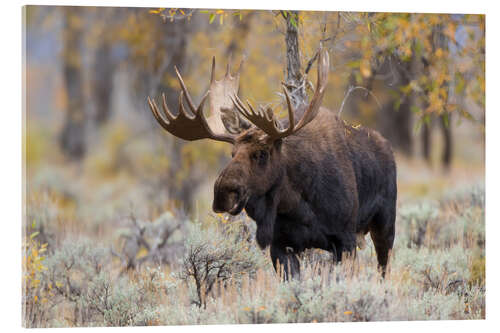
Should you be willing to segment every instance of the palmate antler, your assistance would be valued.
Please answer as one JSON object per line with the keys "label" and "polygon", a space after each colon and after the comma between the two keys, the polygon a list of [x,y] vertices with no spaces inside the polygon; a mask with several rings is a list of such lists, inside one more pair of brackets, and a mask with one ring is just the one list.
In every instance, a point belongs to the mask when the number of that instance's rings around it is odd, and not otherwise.
{"label": "palmate antler", "polygon": [[[215,80],[215,57],[213,57],[210,87],[203,97],[197,108],[195,106],[183,80],[177,68],[175,67],[176,74],[181,87],[181,91],[179,97],[179,112],[176,117],[171,113],[167,105],[165,94],[162,94],[162,104],[164,117],[160,112],[154,100],[148,97],[148,103],[154,116],[158,122],[165,130],[173,135],[185,140],[193,141],[207,138],[213,140],[234,143],[236,135],[226,131],[221,116],[230,117],[234,107],[233,103],[230,96],[238,92],[239,80],[240,71],[242,67],[243,61],[234,77],[230,75],[230,63],[229,61],[225,77],[219,81]],[[211,116],[206,119],[203,111],[203,107],[208,96],[210,96],[210,104]],[[186,110],[183,103],[184,99],[188,102],[189,111]],[[236,113],[234,116],[239,117]]]}
{"label": "palmate antler", "polygon": [[236,134],[251,126],[235,109],[231,96],[238,93],[239,87],[239,81],[240,75],[245,59],[243,58],[238,69],[234,75],[231,74],[231,55],[229,55],[225,76],[220,80],[215,80],[215,56],[212,60],[212,66],[210,80],[210,87],[209,102],[211,114],[207,119],[209,126],[213,129],[219,129],[234,134]]}
{"label": "palmate antler", "polygon": [[234,104],[240,113],[256,126],[263,131],[273,139],[279,139],[290,135],[296,132],[313,120],[317,115],[319,111],[328,79],[329,63],[329,59],[328,52],[320,47],[318,63],[318,74],[316,88],[313,97],[300,121],[295,126],[295,111],[291,103],[290,97],[287,89],[283,87],[288,109],[289,125],[287,129],[281,130],[276,127],[277,122],[273,110],[265,110],[261,107],[256,111],[247,99],[248,109],[236,94],[231,97]]}

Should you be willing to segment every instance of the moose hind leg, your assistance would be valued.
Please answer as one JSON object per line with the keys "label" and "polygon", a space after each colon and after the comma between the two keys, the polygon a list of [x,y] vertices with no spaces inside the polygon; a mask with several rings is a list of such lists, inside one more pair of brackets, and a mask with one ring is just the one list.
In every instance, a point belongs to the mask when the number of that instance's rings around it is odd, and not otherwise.
{"label": "moose hind leg", "polygon": [[277,273],[280,274],[282,270],[284,279],[288,281],[291,277],[292,278],[300,277],[300,264],[298,259],[295,253],[292,249],[274,245],[271,245],[270,252],[273,265]]}
{"label": "moose hind leg", "polygon": [[377,257],[378,265],[382,273],[382,277],[385,277],[386,267],[387,269],[387,263],[389,259],[389,253],[392,249],[394,242],[394,235],[395,231],[394,227],[395,217],[395,213],[391,213],[390,211],[384,211],[380,212],[374,216],[372,223],[370,227],[370,235],[373,241],[373,244],[377,253]]}
{"label": "moose hind leg", "polygon": [[381,212],[376,214],[370,227],[370,235],[373,241],[377,256],[378,264],[379,268],[381,269],[382,277],[385,277],[386,269],[388,262],[389,257],[389,253],[392,249],[394,241],[395,231],[395,214],[389,211]]}

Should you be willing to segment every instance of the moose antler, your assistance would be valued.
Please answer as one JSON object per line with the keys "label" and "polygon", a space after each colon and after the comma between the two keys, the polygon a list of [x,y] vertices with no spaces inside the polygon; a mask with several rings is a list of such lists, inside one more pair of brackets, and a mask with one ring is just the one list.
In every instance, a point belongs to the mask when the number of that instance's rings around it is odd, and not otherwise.
{"label": "moose antler", "polygon": [[[154,100],[148,97],[148,103],[153,114],[160,125],[168,132],[182,139],[192,141],[206,138],[230,143],[234,143],[236,135],[225,133],[220,113],[221,110],[232,111],[232,107],[228,104],[227,100],[231,103],[229,95],[237,92],[239,77],[239,70],[235,78],[227,74],[223,80],[219,81],[215,81],[214,77],[215,61],[214,57],[212,68],[210,89],[214,89],[214,95],[210,90],[205,93],[198,107],[195,106],[183,80],[176,66],[175,69],[181,88],[179,98],[179,112],[176,117],[171,113],[167,105],[165,94],[162,94],[164,118]],[[203,106],[210,92],[210,100],[212,115],[207,120],[203,113]],[[185,109],[183,102],[184,98],[187,102],[190,112]],[[229,74],[229,63],[228,65],[228,72]]]}
{"label": "moose antler", "polygon": [[295,111],[292,105],[289,94],[285,86],[283,87],[288,109],[289,125],[287,129],[283,130],[278,129],[276,125],[277,121],[272,109],[265,110],[260,106],[257,113],[247,99],[248,109],[236,94],[231,97],[235,106],[243,116],[244,116],[257,127],[274,139],[282,138],[290,135],[296,132],[313,120],[318,114],[322,101],[328,77],[329,65],[329,59],[328,52],[320,46],[318,64],[318,72],[316,88],[313,97],[300,121],[295,126]]}
{"label": "moose antler", "polygon": [[223,78],[220,80],[215,80],[215,57],[213,57],[210,79],[210,88],[209,102],[211,114],[207,119],[207,122],[211,128],[215,129],[226,130],[231,133],[238,133],[251,126],[239,113],[234,110],[234,104],[231,98],[231,95],[238,94],[240,74],[245,61],[245,57],[242,59],[238,69],[232,76],[231,71],[231,53],[228,58],[226,72]]}

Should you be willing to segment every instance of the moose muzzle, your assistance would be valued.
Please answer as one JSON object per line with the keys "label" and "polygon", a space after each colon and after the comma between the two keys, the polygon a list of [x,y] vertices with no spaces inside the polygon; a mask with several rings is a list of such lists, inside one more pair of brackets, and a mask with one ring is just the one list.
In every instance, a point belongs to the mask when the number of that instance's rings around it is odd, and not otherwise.
{"label": "moose muzzle", "polygon": [[234,169],[225,169],[221,174],[215,183],[214,190],[213,211],[217,213],[227,212],[233,215],[237,215],[244,209],[249,198],[249,194],[245,186],[238,181],[242,179],[243,174]]}

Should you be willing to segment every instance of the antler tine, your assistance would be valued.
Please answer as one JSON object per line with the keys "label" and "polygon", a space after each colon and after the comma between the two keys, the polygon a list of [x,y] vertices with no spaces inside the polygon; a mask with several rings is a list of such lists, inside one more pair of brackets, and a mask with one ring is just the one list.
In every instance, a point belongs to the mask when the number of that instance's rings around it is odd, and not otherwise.
{"label": "antler tine", "polygon": [[271,137],[277,139],[288,136],[296,132],[313,120],[318,114],[327,83],[329,67],[329,61],[328,52],[320,46],[318,52],[319,56],[318,63],[317,82],[315,91],[313,97],[300,121],[295,126],[295,110],[291,102],[291,98],[285,86],[283,88],[288,110],[288,114],[289,124],[287,129],[283,131],[276,128],[275,117],[273,111],[267,112],[260,105],[256,112],[247,99],[247,104],[251,111],[247,109],[237,95],[231,97],[234,104],[240,113],[244,116],[251,122]]}
{"label": "antler tine", "polygon": [[233,103],[240,113],[245,114],[247,111],[244,106],[242,102],[239,97],[235,94],[236,95],[230,95],[230,97]]}
{"label": "antler tine", "polygon": [[[184,95],[183,91],[182,90],[179,94],[178,102],[179,106],[179,112],[177,117],[175,118],[184,117],[191,120],[195,118],[197,115],[197,114],[194,116],[189,115],[186,111],[184,107],[183,99]],[[202,105],[200,102],[200,106]],[[203,117],[200,118],[203,119]],[[175,120],[174,118],[173,120]]]}
{"label": "antler tine", "polygon": [[288,92],[285,86],[283,84],[283,89],[285,96],[287,104],[288,109],[289,121],[289,126],[286,132],[293,131],[295,127],[295,121],[294,117],[295,115],[295,111],[293,106]]}
{"label": "antler tine", "polygon": [[[168,108],[165,94],[162,94],[162,102],[164,117],[160,112],[155,100],[148,97],[147,101],[154,116],[157,121],[165,130],[173,135],[182,139],[192,141],[206,138],[230,143],[234,143],[235,139],[234,135],[228,134],[222,134],[214,133],[208,124],[203,112],[203,108],[210,92],[209,90],[205,93],[197,107],[195,107],[185,84],[177,68],[175,69],[181,88],[179,99],[179,111],[175,117]],[[184,100],[186,100],[191,112],[187,111],[184,105]],[[215,65],[215,58],[213,62]]]}
{"label": "antler tine", "polygon": [[[215,80],[215,75],[216,59],[213,55],[212,62],[210,78],[210,84],[212,84]],[[225,76],[227,77],[231,77],[232,56],[231,52],[228,57],[228,61],[226,67],[226,71]],[[246,60],[246,56],[243,56],[240,62],[240,64],[237,71],[234,73],[234,77],[238,77],[240,74],[243,68],[244,64]]]}
{"label": "antler tine", "polygon": [[181,75],[180,74],[178,69],[175,65],[174,67],[178,80],[181,86],[182,91],[183,91],[185,96],[188,103],[188,105],[192,112],[195,113],[196,109],[190,95],[184,82]]}
{"label": "antler tine", "polygon": [[244,66],[246,60],[246,56],[244,54],[242,58],[243,59],[241,59],[239,67],[236,73],[235,72],[235,76],[239,76]]}
{"label": "antler tine", "polygon": [[256,115],[257,113],[248,99],[247,98],[246,102],[251,111],[250,114],[252,114]]}
{"label": "antler tine", "polygon": [[237,95],[233,95],[235,96],[230,96],[234,104],[240,113],[242,113],[247,119],[253,115],[257,114],[256,113],[248,99],[246,101],[247,104],[250,109],[250,110],[247,109],[244,104],[241,100]]}
{"label": "antler tine", "polygon": [[206,101],[210,93],[210,91],[207,91],[203,96],[197,109],[196,112],[197,115],[200,115],[201,118],[203,118],[205,126],[207,124],[205,120],[206,120],[204,116],[203,115],[203,108]]}
{"label": "antler tine", "polygon": [[168,131],[168,123],[163,117],[159,112],[158,108],[154,99],[152,101],[148,96],[148,100],[147,100],[151,110],[155,118],[158,122],[164,129]]}
{"label": "antler tine", "polygon": [[232,55],[232,53],[229,53],[227,64],[226,72],[225,76],[228,77],[231,75],[230,71],[231,71]]}
{"label": "antler tine", "polygon": [[318,51],[319,57],[318,59],[317,80],[316,86],[313,97],[309,105],[302,118],[296,126],[295,131],[297,131],[303,127],[315,118],[319,111],[327,83],[328,79],[329,65],[329,60],[328,51],[322,48],[321,44]]}
{"label": "antler tine", "polygon": [[212,84],[215,80],[215,56],[213,56],[212,61],[211,73],[210,78],[210,84]]}
{"label": "antler tine", "polygon": [[166,115],[168,121],[171,122],[173,121],[175,117],[171,114],[167,106],[166,99],[166,97],[164,93],[162,95],[162,100],[163,106],[162,104],[164,114]]}
{"label": "antler tine", "polygon": [[[261,105],[256,111],[248,100],[246,101],[248,108],[245,107],[243,103],[237,95],[231,97],[236,107],[241,114],[256,126],[267,134],[274,139],[278,139],[289,135],[293,132],[294,116],[293,112],[293,108],[289,108],[289,121],[290,125],[286,130],[282,131],[276,127],[276,122],[274,114],[272,109],[270,109],[270,112],[266,112]],[[287,100],[289,101],[286,103],[291,103],[288,95]]]}

